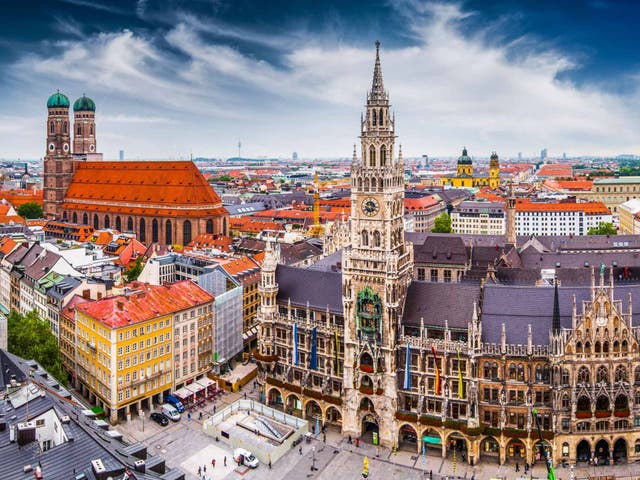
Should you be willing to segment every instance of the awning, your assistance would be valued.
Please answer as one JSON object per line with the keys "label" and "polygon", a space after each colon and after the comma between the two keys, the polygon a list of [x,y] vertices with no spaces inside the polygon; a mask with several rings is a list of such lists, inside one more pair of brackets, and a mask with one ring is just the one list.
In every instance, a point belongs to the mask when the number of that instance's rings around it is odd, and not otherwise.
{"label": "awning", "polygon": [[181,399],[185,399],[189,398],[194,395],[194,392],[189,389],[183,387],[172,393],[174,395]]}
{"label": "awning", "polygon": [[437,445],[441,445],[441,441],[440,437],[426,436],[426,435],[422,437],[423,442],[429,444]]}
{"label": "awning", "polygon": [[189,384],[184,387],[185,388],[189,390],[194,394],[195,394],[203,390],[205,388],[204,387],[196,382]]}
{"label": "awning", "polygon": [[208,387],[217,384],[214,381],[206,377],[199,379],[196,383],[200,384],[203,388],[207,388]]}

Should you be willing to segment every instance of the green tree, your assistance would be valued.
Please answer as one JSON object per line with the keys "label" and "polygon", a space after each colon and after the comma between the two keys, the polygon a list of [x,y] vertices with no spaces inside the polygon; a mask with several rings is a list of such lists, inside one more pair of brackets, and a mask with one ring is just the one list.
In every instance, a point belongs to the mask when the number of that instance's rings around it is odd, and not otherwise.
{"label": "green tree", "polygon": [[49,322],[40,318],[35,310],[28,313],[24,316],[13,310],[8,317],[8,346],[11,353],[26,359],[32,359],[36,361],[50,374],[63,384],[68,386],[68,375],[63,368],[58,343],[50,328]]}
{"label": "green tree", "polygon": [[451,222],[451,218],[447,212],[443,212],[434,220],[434,227],[431,232],[438,233],[452,233]]}
{"label": "green tree", "polygon": [[126,278],[127,282],[131,282],[137,279],[142,271],[144,267],[142,256],[138,256],[133,265],[124,271],[124,275]]}
{"label": "green tree", "polygon": [[616,235],[617,231],[615,227],[612,223],[608,222],[602,222],[596,227],[592,227],[587,231],[588,235]]}
{"label": "green tree", "polygon": [[19,206],[17,210],[18,215],[28,219],[32,219],[43,218],[43,207],[39,203],[35,202],[28,202]]}

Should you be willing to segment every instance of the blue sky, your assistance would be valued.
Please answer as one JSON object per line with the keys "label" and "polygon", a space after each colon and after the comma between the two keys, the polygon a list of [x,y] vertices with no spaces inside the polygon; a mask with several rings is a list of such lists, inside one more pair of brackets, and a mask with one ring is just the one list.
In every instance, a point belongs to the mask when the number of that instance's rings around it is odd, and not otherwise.
{"label": "blue sky", "polygon": [[475,156],[487,156],[494,149],[502,156],[535,155],[545,146],[554,155],[640,153],[640,28],[640,3],[633,1],[470,0],[461,2],[375,1],[146,0],[134,2],[98,0],[5,1],[0,22],[0,88],[4,95],[0,110],[0,158],[38,158],[44,154],[45,101],[57,88],[73,100],[84,93],[96,100],[98,150],[113,159],[121,147],[129,158],[176,158],[194,155],[224,157],[236,155],[238,138],[243,142],[243,156],[288,156],[295,150],[304,158],[349,156],[359,132],[359,116],[371,78],[375,40],[380,39],[383,73],[396,115],[397,132],[405,155],[456,156],[464,144]]}

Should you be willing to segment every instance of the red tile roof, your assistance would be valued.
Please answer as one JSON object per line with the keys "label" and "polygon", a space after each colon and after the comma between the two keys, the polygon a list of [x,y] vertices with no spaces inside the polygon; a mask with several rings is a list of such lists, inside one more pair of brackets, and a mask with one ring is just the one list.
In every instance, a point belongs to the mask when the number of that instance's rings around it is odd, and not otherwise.
{"label": "red tile roof", "polygon": [[0,200],[4,199],[16,208],[25,203],[33,202],[43,205],[43,190],[32,190],[14,189],[12,190],[0,190]]}
{"label": "red tile roof", "polygon": [[433,195],[428,195],[423,197],[415,198],[404,198],[404,205],[405,211],[409,211],[424,210],[432,207],[437,205],[441,201]]}
{"label": "red tile roof", "polygon": [[87,302],[77,306],[77,310],[96,320],[101,322],[111,328],[117,328],[137,323],[173,313],[196,306],[205,304],[214,300],[213,296],[191,281],[185,280],[168,285],[156,286],[134,281],[127,286],[134,292],[126,295],[120,295],[100,300]]}
{"label": "red tile roof", "polygon": [[548,164],[541,167],[537,174],[540,177],[573,177],[573,170],[571,165],[561,164]]}
{"label": "red tile roof", "polygon": [[63,204],[64,209],[86,210],[137,215],[178,216],[213,216],[227,214],[220,199],[193,162],[189,161],[101,161],[97,162],[79,162]]}
{"label": "red tile roof", "polygon": [[230,248],[233,243],[233,239],[228,236],[205,233],[197,236],[188,244],[188,247],[193,248],[214,248],[224,252],[230,252],[232,248]]}
{"label": "red tile roof", "polygon": [[523,211],[545,212],[550,211],[565,211],[570,212],[583,211],[587,214],[598,214],[605,215],[611,213],[609,209],[601,202],[569,203],[538,203],[523,199],[516,202],[516,211]]}
{"label": "red tile roof", "polygon": [[4,257],[5,256],[11,252],[17,246],[17,242],[16,242],[11,238],[7,236],[0,238],[0,255],[1,253]]}

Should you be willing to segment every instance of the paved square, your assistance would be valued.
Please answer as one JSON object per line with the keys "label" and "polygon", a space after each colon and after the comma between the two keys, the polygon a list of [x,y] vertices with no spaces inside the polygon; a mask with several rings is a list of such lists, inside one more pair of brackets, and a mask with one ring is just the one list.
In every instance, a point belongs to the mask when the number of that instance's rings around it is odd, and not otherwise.
{"label": "paved square", "polygon": [[[186,473],[193,475],[194,478],[198,478],[198,467],[202,467],[206,466],[206,471],[205,480],[221,480],[234,471],[237,466],[230,453],[226,450],[219,447],[213,444],[209,444],[204,447],[189,457],[178,466]],[[224,459],[225,455],[227,459],[227,467],[224,466]],[[216,463],[215,467],[212,466],[212,461],[215,457]],[[244,472],[244,467],[240,467],[240,471]]]}

